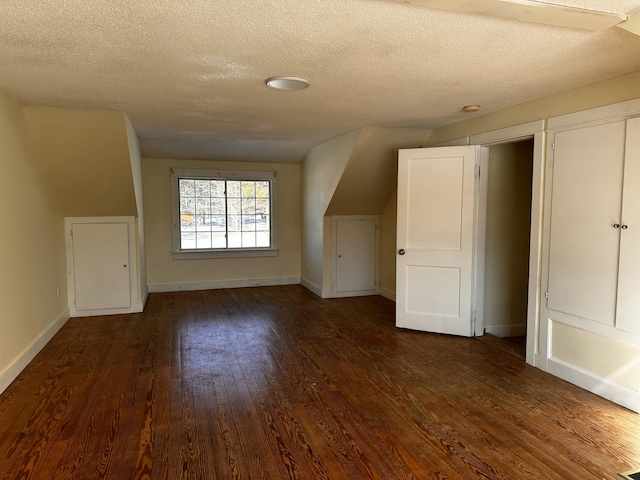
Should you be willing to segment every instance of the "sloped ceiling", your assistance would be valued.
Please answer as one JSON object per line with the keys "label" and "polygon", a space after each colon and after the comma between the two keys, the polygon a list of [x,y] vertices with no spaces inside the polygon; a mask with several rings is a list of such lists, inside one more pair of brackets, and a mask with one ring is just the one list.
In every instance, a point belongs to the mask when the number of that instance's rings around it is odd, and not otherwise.
{"label": "sloped ceiling", "polygon": [[398,148],[417,148],[423,144],[430,132],[425,130],[407,129],[389,129],[368,127],[362,129],[350,157],[327,209],[324,215],[379,215],[396,189]]}
{"label": "sloped ceiling", "polygon": [[134,216],[138,214],[125,117],[122,113],[110,111],[59,109],[36,107],[26,107],[25,113],[33,147],[42,163],[42,168],[57,194],[64,216]]}
{"label": "sloped ceiling", "polygon": [[[140,138],[144,157],[206,158],[300,162],[311,146],[364,126],[432,129],[467,118],[460,108],[468,104],[480,104],[485,113],[640,69],[640,37],[618,27],[594,32],[425,8],[397,0],[163,0],[24,1],[4,0],[0,17],[0,89],[25,105],[123,111],[127,114]],[[640,0],[553,0],[559,4],[629,15],[640,11]],[[312,87],[295,93],[269,90],[263,81],[274,75],[298,75],[308,78]]]}

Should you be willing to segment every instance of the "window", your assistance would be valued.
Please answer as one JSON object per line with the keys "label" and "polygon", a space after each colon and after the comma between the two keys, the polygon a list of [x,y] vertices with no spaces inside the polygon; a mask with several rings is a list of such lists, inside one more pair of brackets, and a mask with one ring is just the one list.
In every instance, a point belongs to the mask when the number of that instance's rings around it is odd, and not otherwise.
{"label": "window", "polygon": [[173,259],[277,255],[275,228],[275,212],[274,203],[276,188],[276,172],[198,170],[172,169],[173,235]]}

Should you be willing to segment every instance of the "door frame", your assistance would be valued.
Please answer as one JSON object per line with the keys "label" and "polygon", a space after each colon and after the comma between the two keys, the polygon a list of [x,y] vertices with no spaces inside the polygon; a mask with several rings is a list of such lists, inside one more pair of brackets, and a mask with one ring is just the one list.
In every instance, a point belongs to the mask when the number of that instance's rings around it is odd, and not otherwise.
{"label": "door frame", "polygon": [[[379,295],[380,255],[380,215],[332,215],[331,220],[331,289],[328,297],[332,298],[375,295]],[[341,292],[337,290],[337,223],[340,221],[375,221],[375,290]]]}
{"label": "door frame", "polygon": [[[68,305],[71,317],[96,316],[118,314],[137,313],[142,311],[141,306],[138,301],[136,237],[136,218],[132,216],[107,216],[103,217],[64,217],[65,227],[66,263],[67,267],[67,289]],[[127,224],[128,234],[129,265],[130,299],[130,307],[126,308],[101,309],[85,310],[76,310],[75,305],[75,279],[74,256],[72,230],[74,224],[123,224]]]}
{"label": "door frame", "polygon": [[[435,146],[474,145],[489,147],[502,144],[513,143],[523,140],[532,139],[534,144],[533,155],[532,190],[530,237],[528,297],[527,316],[526,363],[544,369],[545,356],[539,353],[546,351],[548,340],[540,337],[541,328],[540,317],[543,292],[542,283],[542,251],[544,227],[544,199],[546,148],[546,120],[540,120],[514,126],[452,140]],[[480,198],[486,198],[488,189],[486,170],[487,165],[481,165],[480,182]],[[482,303],[477,305],[483,308],[484,294],[484,282],[478,282],[477,299]],[[484,258],[483,246],[478,246],[482,263]],[[486,217],[478,219],[479,223],[486,222]]]}

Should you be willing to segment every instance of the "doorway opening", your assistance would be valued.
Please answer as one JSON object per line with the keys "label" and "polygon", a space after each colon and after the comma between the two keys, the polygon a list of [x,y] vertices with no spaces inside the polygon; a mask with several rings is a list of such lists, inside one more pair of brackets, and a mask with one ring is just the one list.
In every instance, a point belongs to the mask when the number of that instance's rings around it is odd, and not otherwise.
{"label": "doorway opening", "polygon": [[489,158],[485,174],[488,175],[486,205],[487,205],[485,259],[484,298],[484,319],[485,333],[505,339],[510,343],[504,345],[524,360],[526,353],[527,320],[528,302],[537,300],[528,298],[529,277],[533,167],[534,159],[534,142],[532,138],[518,141],[493,145],[489,147]]}

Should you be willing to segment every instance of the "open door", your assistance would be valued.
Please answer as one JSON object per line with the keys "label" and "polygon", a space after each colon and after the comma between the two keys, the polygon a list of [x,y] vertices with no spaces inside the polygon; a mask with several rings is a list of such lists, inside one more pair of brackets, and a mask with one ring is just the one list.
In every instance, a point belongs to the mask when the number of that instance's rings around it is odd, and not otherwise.
{"label": "open door", "polygon": [[475,305],[478,269],[476,263],[476,251],[484,244],[477,234],[478,216],[481,212],[478,199],[479,167],[482,160],[487,158],[487,149],[479,146],[463,146],[399,150],[398,178],[396,322],[397,327],[433,332],[465,336],[482,335],[482,325],[476,326]]}

